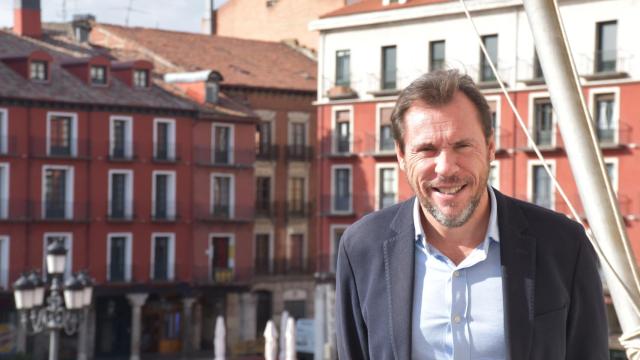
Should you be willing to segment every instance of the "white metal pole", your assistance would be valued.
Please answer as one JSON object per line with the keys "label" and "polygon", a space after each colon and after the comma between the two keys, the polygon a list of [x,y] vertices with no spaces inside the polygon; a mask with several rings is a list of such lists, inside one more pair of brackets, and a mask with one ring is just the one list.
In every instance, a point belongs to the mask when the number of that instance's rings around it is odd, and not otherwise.
{"label": "white metal pole", "polygon": [[[601,261],[602,266],[617,315],[624,333],[632,339],[637,337],[636,333],[640,327],[640,317],[636,310],[640,295],[636,280],[638,271],[629,243],[613,190],[608,181],[590,116],[582,96],[582,89],[577,79],[561,24],[558,9],[553,0],[523,0],[539,58],[554,109],[559,119],[559,125],[571,167],[585,212],[597,244],[617,275],[612,270],[605,262]],[[630,359],[638,359],[638,343],[634,344],[623,342]]]}

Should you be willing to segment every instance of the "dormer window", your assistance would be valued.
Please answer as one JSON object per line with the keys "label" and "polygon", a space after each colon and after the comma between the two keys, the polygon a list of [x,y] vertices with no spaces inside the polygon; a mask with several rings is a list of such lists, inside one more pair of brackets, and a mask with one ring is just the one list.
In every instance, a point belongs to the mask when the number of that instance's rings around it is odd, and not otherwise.
{"label": "dormer window", "polygon": [[40,81],[45,82],[43,81],[48,81],[48,63],[45,61],[31,61],[30,66],[30,80]]}
{"label": "dormer window", "polygon": [[136,69],[134,70],[133,71],[133,81],[134,87],[141,88],[147,88],[149,85],[149,71],[147,70]]}
{"label": "dormer window", "polygon": [[96,65],[92,65],[90,68],[90,78],[91,84],[96,85],[106,85],[107,83],[107,70],[106,66]]}
{"label": "dormer window", "polygon": [[206,94],[205,98],[206,102],[211,103],[217,103],[218,101],[219,87],[219,83],[210,81],[206,83]]}

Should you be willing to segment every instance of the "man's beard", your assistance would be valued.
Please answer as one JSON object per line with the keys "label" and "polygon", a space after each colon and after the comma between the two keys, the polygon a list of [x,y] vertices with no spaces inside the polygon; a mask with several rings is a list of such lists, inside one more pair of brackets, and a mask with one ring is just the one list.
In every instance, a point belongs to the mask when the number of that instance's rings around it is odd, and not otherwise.
{"label": "man's beard", "polygon": [[[484,186],[480,186],[477,191],[471,199],[468,205],[458,215],[450,216],[445,215],[440,209],[431,203],[428,197],[426,197],[420,201],[423,208],[425,208],[434,219],[443,226],[450,228],[455,228],[464,225],[471,217],[479,204],[483,191],[486,191],[488,176],[488,170],[487,173],[484,177],[480,179],[480,184],[484,184]],[[440,184],[453,183],[460,183],[459,178],[455,176],[443,178],[445,177],[438,178],[434,183]],[[471,182],[467,182],[468,185]]]}

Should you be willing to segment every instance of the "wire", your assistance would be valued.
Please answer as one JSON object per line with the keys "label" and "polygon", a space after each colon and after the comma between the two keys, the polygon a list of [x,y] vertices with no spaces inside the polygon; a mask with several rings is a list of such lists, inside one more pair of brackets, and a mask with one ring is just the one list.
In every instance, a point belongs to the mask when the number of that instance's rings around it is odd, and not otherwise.
{"label": "wire", "polygon": [[[629,288],[625,285],[620,276],[603,252],[599,245],[595,240],[593,233],[583,223],[578,213],[549,167],[546,160],[539,149],[506,89],[490,56],[482,40],[482,38],[473,20],[464,0],[459,0],[468,19],[474,31],[481,49],[500,87],[502,92],[514,114],[519,124],[537,156],[540,160],[545,170],[552,180],[555,187],[567,205],[574,219],[584,227],[587,237],[594,248],[601,261],[605,263],[611,272],[624,290],[638,317],[640,317],[640,310]],[[637,287],[638,281],[636,276],[633,276]],[[562,27],[563,36],[566,40],[566,35]],[[575,67],[572,61],[572,65],[575,75]],[[627,251],[626,245],[624,250]]]}

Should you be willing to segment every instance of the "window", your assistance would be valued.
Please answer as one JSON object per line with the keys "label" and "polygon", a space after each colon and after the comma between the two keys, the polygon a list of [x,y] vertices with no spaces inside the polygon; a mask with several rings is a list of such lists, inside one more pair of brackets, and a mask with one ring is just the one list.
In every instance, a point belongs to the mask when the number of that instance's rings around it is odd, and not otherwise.
{"label": "window", "polygon": [[287,269],[290,271],[300,271],[304,270],[304,234],[295,233],[289,236],[288,257]]}
{"label": "window", "polygon": [[[72,233],[44,233],[43,259],[43,265],[42,269],[47,269],[46,258],[47,251],[47,247],[55,241],[60,241],[64,246],[67,250],[65,268],[64,275],[67,279],[71,274],[73,267],[72,261],[73,259]],[[47,271],[43,271],[44,275],[46,276]]]}
{"label": "window", "polygon": [[109,205],[108,207],[110,219],[131,219],[133,216],[133,208],[132,204],[133,192],[133,174],[132,170],[109,170]]}
{"label": "window", "polygon": [[255,333],[256,338],[263,336],[268,321],[272,320],[273,314],[273,294],[269,291],[263,290],[259,290],[255,292],[256,302],[256,335]]}
{"label": "window", "polygon": [[9,261],[10,258],[9,253],[9,236],[0,236],[0,288],[7,290],[9,287],[8,278],[9,280],[9,268],[10,270]]}
{"label": "window", "polygon": [[378,181],[377,204],[377,208],[380,209],[390,206],[396,203],[397,187],[396,174],[396,170],[395,165],[391,167],[378,167]]}
{"label": "window", "polygon": [[429,46],[430,50],[429,67],[429,71],[433,71],[440,70],[444,69],[445,65],[445,40],[439,41],[432,41]]}
{"label": "window", "polygon": [[612,72],[616,71],[617,49],[617,21],[605,22],[597,23],[596,54],[595,70],[596,73],[607,72]]}
{"label": "window", "polygon": [[209,103],[215,104],[218,103],[219,95],[219,83],[214,81],[207,81],[205,85],[205,101]]}
{"label": "window", "polygon": [[234,256],[235,252],[235,240],[232,234],[212,234],[210,237],[210,261],[211,279],[216,282],[228,282],[232,280],[234,266],[235,266]]}
{"label": "window", "polygon": [[48,61],[36,61],[30,61],[30,79],[32,80],[45,82],[49,80]]}
{"label": "window", "polygon": [[500,97],[496,96],[495,97],[489,96],[487,98],[487,104],[488,102],[491,118],[491,125],[493,130],[494,136],[495,145],[496,149],[500,149],[501,145],[500,142],[501,138],[500,123],[500,116],[499,112],[500,102]]}
{"label": "window", "polygon": [[381,89],[397,89],[396,80],[396,46],[388,46],[382,48],[382,70],[381,85]]}
{"label": "window", "polygon": [[553,111],[551,102],[548,98],[534,99],[534,141],[539,146],[552,146],[554,141],[553,136]]}
{"label": "window", "polygon": [[7,219],[9,215],[9,171],[10,165],[7,163],[0,163],[0,219]]}
{"label": "window", "polygon": [[271,177],[267,177],[258,176],[256,179],[256,211],[257,215],[267,216],[272,214],[271,189]]}
{"label": "window", "polygon": [[234,180],[233,175],[227,174],[212,174],[212,197],[211,201],[212,207],[211,212],[214,217],[227,218],[232,218],[234,211],[233,207],[234,203]]}
{"label": "window", "polygon": [[349,87],[350,85],[350,50],[340,50],[336,52],[336,72],[335,85]]}
{"label": "window", "polygon": [[93,65],[91,66],[90,67],[90,80],[91,84],[96,85],[106,85],[107,83],[107,67],[105,66]]}
{"label": "window", "polygon": [[154,159],[161,161],[175,161],[176,157],[175,130],[175,120],[155,119],[154,136]]}
{"label": "window", "polygon": [[153,198],[152,211],[152,218],[155,220],[174,220],[176,216],[176,211],[175,172],[159,171],[153,171],[152,198]]}
{"label": "window", "polygon": [[531,168],[532,183],[531,188],[531,202],[535,204],[546,208],[553,209],[553,202],[552,198],[553,186],[551,178],[542,165],[533,165]]}
{"label": "window", "polygon": [[494,188],[499,190],[500,186],[499,163],[495,162],[490,165],[489,177],[488,180],[488,184]]}
{"label": "window", "polygon": [[271,270],[270,261],[271,263],[270,250],[270,234],[255,234],[255,253],[254,266],[256,274],[262,274],[269,273]]}
{"label": "window", "polygon": [[[488,35],[481,38],[491,60],[496,68],[498,68],[498,35]],[[496,81],[496,78],[487,59],[482,51],[480,51],[480,82],[489,82]]]}
{"label": "window", "polygon": [[232,151],[233,147],[232,139],[233,129],[231,126],[227,125],[214,124],[213,127],[213,158],[215,164],[231,164],[233,161],[233,155]]}
{"label": "window", "polygon": [[147,70],[135,69],[133,71],[133,81],[134,87],[141,88],[145,88],[149,87],[149,71]]}
{"label": "window", "polygon": [[291,215],[303,215],[306,213],[305,204],[305,178],[301,177],[289,177],[289,196],[288,213]]}
{"label": "window", "polygon": [[351,123],[350,119],[351,117],[351,112],[348,110],[340,110],[335,112],[335,152],[340,153],[347,153],[351,152]]}
{"label": "window", "polygon": [[0,109],[0,154],[7,154],[9,149],[8,124],[8,111],[5,109]]}
{"label": "window", "polygon": [[110,129],[110,155],[111,159],[122,160],[132,159],[133,155],[132,132],[132,117],[112,117],[110,120],[111,124]]}
{"label": "window", "polygon": [[154,280],[158,280],[162,281],[173,280],[174,276],[175,241],[175,234],[152,234],[152,261],[151,278]]}
{"label": "window", "polygon": [[272,125],[271,121],[261,121],[257,126],[256,142],[257,156],[259,158],[265,159],[269,159],[276,154],[272,154]]}
{"label": "window", "polygon": [[107,251],[108,261],[107,280],[113,282],[123,282],[131,280],[131,266],[132,262],[131,245],[131,233],[124,233],[122,234],[108,234],[108,246]]}
{"label": "window", "polygon": [[331,266],[332,266],[331,270],[335,272],[337,268],[337,259],[339,251],[340,241],[343,234],[346,229],[346,226],[339,225],[331,226],[331,235],[332,239],[331,248],[332,249],[331,254]]}
{"label": "window", "polygon": [[534,58],[533,77],[535,79],[544,79],[544,76],[537,52],[534,48]]}
{"label": "window", "polygon": [[383,152],[394,151],[394,141],[392,132],[391,119],[391,115],[393,111],[393,107],[384,106],[386,107],[379,107],[378,113],[379,119],[378,144],[378,151]]}
{"label": "window", "polygon": [[600,143],[615,143],[616,131],[614,114],[615,96],[616,95],[608,93],[609,94],[599,94],[595,95],[595,107],[594,112],[595,114],[594,119],[596,126],[596,133]]}
{"label": "window", "polygon": [[352,211],[351,194],[351,167],[342,167],[336,166],[333,168],[332,195],[332,212],[343,212],[348,213]]}
{"label": "window", "polygon": [[293,121],[289,123],[290,139],[289,154],[292,158],[297,159],[305,159],[307,155],[307,146],[306,135],[307,131],[306,122]]}
{"label": "window", "polygon": [[67,157],[76,155],[76,139],[77,133],[76,114],[50,113],[48,114],[47,131],[47,155],[52,156],[58,156]]}
{"label": "window", "polygon": [[43,200],[42,215],[44,219],[69,219],[73,218],[73,168],[65,166],[43,166]]}
{"label": "window", "polygon": [[606,171],[613,189],[617,192],[618,190],[618,160],[615,158],[606,158],[604,159]]}

